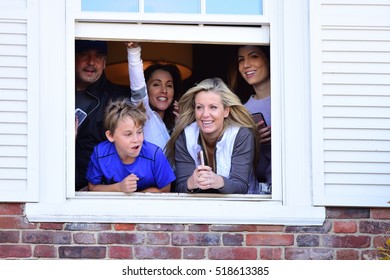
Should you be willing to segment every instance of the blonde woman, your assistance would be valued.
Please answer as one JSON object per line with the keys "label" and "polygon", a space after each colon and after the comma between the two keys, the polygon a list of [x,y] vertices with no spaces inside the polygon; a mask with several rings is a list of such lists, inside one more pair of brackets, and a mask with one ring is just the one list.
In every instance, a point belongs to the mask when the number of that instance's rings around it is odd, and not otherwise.
{"label": "blonde woman", "polygon": [[257,188],[258,185],[254,175],[254,168],[256,164],[257,146],[257,130],[250,114],[237,97],[220,78],[213,78],[204,80],[187,91],[179,101],[179,108],[180,118],[166,146],[166,153],[168,158],[175,167],[176,179],[175,192],[206,192],[226,194],[245,194]]}

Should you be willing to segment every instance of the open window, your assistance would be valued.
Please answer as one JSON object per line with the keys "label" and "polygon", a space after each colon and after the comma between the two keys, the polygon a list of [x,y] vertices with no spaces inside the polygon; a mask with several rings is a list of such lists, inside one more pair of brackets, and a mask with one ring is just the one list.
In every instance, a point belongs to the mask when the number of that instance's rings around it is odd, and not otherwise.
{"label": "open window", "polygon": [[[292,224],[296,225],[321,224],[325,218],[325,207],[313,207],[312,202],[312,189],[310,167],[311,152],[310,145],[310,124],[305,117],[311,113],[307,106],[309,68],[308,61],[309,54],[304,50],[308,40],[308,31],[296,32],[305,28],[294,29],[296,34],[293,49],[287,47],[284,40],[289,38],[287,27],[281,20],[285,15],[279,12],[283,1],[247,1],[253,4],[261,4],[261,13],[241,15],[208,13],[207,3],[216,2],[209,0],[195,1],[200,3],[199,13],[185,13],[147,12],[148,8],[143,6],[135,12],[131,11],[126,12],[87,10],[84,5],[93,1],[68,0],[66,4],[66,23],[57,22],[57,29],[65,28],[66,32],[64,38],[66,59],[63,66],[58,72],[63,77],[66,86],[57,91],[58,98],[64,101],[65,106],[55,113],[60,117],[55,121],[55,132],[45,147],[46,152],[41,161],[41,170],[45,172],[46,179],[42,180],[39,202],[27,204],[26,213],[30,221],[103,222],[180,223],[255,224]],[[272,196],[252,195],[244,195],[160,194],[137,193],[133,194],[74,192],[74,114],[74,39],[86,39],[103,40],[112,42],[137,41],[150,43],[181,44],[189,44],[201,57],[193,56],[197,63],[201,63],[200,70],[194,70],[192,83],[223,70],[224,56],[231,46],[240,44],[271,45],[271,64],[273,139],[272,151],[273,163],[273,187]],[[303,17],[307,18],[308,14],[296,7],[288,20],[304,25],[299,19]],[[41,113],[43,118],[43,127],[51,127],[54,123],[49,111]],[[298,80],[301,87],[292,95],[289,90]],[[44,100],[50,97],[47,91],[40,96]],[[302,72],[294,71],[295,65],[300,65]],[[154,1],[145,1],[134,2],[146,4]],[[287,53],[292,55],[288,60],[284,57]],[[228,1],[232,6],[237,1]],[[295,116],[295,120],[290,119],[291,114]],[[211,57],[202,57],[210,53]],[[53,161],[59,164],[53,166]]]}
{"label": "open window", "polygon": [[[175,89],[178,95],[175,99],[177,100],[190,88],[197,83],[205,79],[215,77],[220,77],[227,85],[229,80],[229,70],[234,67],[235,69],[239,66],[232,62],[237,60],[237,45],[227,44],[213,44],[162,42],[140,42],[142,49],[142,57],[144,70],[153,63],[169,63],[177,65],[183,79],[181,88]],[[115,84],[129,88],[129,78],[127,56],[127,49],[124,41],[107,41],[107,55],[105,72],[106,78]],[[247,102],[253,91],[252,87],[245,82],[242,82],[246,84],[245,90],[241,89],[236,91],[243,104]],[[256,198],[272,198],[271,194],[264,194]],[[269,48],[269,44],[262,43],[261,46]],[[87,189],[83,186],[82,191]],[[246,194],[244,197],[250,196]]]}

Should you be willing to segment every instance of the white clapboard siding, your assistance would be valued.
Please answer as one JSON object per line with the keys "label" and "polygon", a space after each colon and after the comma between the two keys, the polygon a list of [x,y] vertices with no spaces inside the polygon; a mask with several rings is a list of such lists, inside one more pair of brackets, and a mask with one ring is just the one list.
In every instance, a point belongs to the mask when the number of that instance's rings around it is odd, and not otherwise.
{"label": "white clapboard siding", "polygon": [[[31,105],[35,103],[34,98],[39,98],[35,88],[30,85],[34,84],[28,82],[35,77],[28,74],[35,72],[38,66],[30,64],[29,55],[29,37],[37,34],[33,31],[39,28],[36,24],[36,20],[29,20],[37,17],[36,8],[37,1],[13,0],[1,0],[0,5],[0,202],[37,201],[37,185],[29,183],[37,171],[30,171],[36,168],[33,157],[35,148],[30,145],[33,141],[29,140],[29,124],[34,122],[30,111]],[[30,134],[32,140],[35,134]],[[28,34],[27,30],[32,32]]]}
{"label": "white clapboard siding", "polygon": [[320,110],[313,110],[315,114],[321,114],[322,130],[315,137],[321,137],[322,145],[318,145],[314,152],[319,154],[318,159],[322,159],[321,171],[314,181],[321,182],[320,186],[316,186],[314,198],[315,203],[319,205],[349,206],[386,206],[386,202],[390,200],[390,0],[321,0],[317,8],[319,29],[320,65],[319,73],[321,104]]}

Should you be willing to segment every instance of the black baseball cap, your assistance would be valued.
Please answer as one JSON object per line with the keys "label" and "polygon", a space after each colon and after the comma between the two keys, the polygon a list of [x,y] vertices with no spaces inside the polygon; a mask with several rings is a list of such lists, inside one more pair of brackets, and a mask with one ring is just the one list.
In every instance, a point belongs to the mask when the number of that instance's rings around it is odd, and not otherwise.
{"label": "black baseball cap", "polygon": [[82,40],[81,40],[76,40],[75,43],[75,52],[77,53],[94,49],[96,50],[102,54],[107,55],[107,42],[103,41]]}

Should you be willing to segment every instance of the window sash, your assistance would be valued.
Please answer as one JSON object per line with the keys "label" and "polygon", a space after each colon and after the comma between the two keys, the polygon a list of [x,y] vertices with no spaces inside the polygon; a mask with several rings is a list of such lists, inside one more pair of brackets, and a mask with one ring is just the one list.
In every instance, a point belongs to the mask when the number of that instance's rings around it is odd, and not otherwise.
{"label": "window sash", "polygon": [[[202,43],[225,44],[235,44],[239,43],[246,44],[253,44],[268,45],[270,42],[270,30],[268,26],[241,27],[239,26],[199,26],[177,25],[152,24],[104,23],[99,23],[77,22],[75,25],[76,30],[74,35],[76,38],[108,40],[124,40],[147,41],[171,43]],[[229,35],[234,33],[234,36]]]}
{"label": "window sash", "polygon": [[263,14],[259,15],[247,14],[243,15],[235,14],[207,14],[205,0],[202,0],[201,10],[199,14],[193,13],[150,13],[144,12],[143,5],[144,1],[140,0],[140,12],[104,12],[82,11],[81,6],[81,0],[67,0],[67,9],[71,16],[72,20],[79,21],[108,22],[132,22],[155,23],[198,24],[238,25],[269,25],[270,20],[269,16],[270,12],[269,5],[270,5],[269,0],[263,0]]}

